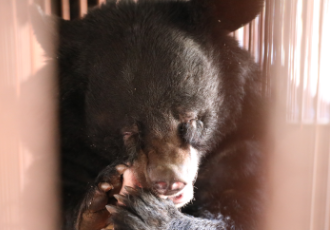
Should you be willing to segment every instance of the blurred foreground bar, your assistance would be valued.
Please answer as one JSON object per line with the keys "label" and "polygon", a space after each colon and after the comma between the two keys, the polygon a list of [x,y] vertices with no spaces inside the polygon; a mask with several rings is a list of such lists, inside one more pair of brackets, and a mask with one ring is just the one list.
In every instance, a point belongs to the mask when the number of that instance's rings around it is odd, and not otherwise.
{"label": "blurred foreground bar", "polygon": [[264,73],[266,77],[265,81],[271,88],[270,106],[271,110],[270,135],[271,142],[268,161],[268,174],[269,192],[267,201],[268,209],[264,229],[271,230],[330,230],[330,107],[330,68],[329,61],[330,47],[329,43],[330,33],[330,0],[309,1],[299,0],[288,1],[284,0],[267,0],[266,11],[266,18],[265,51]]}
{"label": "blurred foreground bar", "polygon": [[[57,125],[56,118],[57,110],[55,105],[56,83],[53,75],[54,69],[49,65],[44,65],[43,51],[35,39],[28,11],[30,0],[6,0],[0,2],[0,124],[0,218],[0,230],[58,230],[60,221],[58,213],[59,200],[58,195],[58,182]],[[48,31],[40,27],[38,31]],[[45,8],[46,13],[50,9]]]}

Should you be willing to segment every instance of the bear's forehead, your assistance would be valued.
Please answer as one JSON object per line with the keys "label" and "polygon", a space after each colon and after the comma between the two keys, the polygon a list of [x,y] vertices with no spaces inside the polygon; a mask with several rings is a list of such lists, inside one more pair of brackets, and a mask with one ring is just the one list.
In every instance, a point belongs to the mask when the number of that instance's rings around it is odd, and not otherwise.
{"label": "bear's forehead", "polygon": [[[95,59],[88,60],[89,70],[89,83],[87,96],[87,100],[97,101],[102,102],[103,107],[106,103],[111,107],[123,106],[118,104],[118,100],[122,102],[124,106],[134,108],[137,104],[140,109],[146,109],[155,108],[161,105],[167,107],[177,104],[187,103],[191,106],[202,101],[216,93],[216,87],[219,83],[218,76],[215,76],[216,71],[212,69],[211,58],[192,39],[185,37],[178,37],[169,36],[167,42],[172,41],[173,44],[165,45],[162,37],[156,36],[156,34],[152,45],[146,40],[141,40],[127,45],[123,44],[118,46],[126,46],[126,49],[120,48],[120,53],[117,48],[112,49],[113,45],[104,48]],[[88,103],[97,106],[98,103]],[[128,42],[124,40],[120,43]]]}
{"label": "bear's forehead", "polygon": [[[90,35],[88,47],[85,62],[88,72],[88,89],[86,95],[87,114],[97,116],[102,123],[114,120],[126,123],[130,120],[147,120],[150,125],[154,123],[166,123],[169,117],[178,117],[186,112],[213,110],[211,102],[217,98],[219,82],[218,72],[212,62],[212,54],[191,34],[164,22],[155,25],[151,19],[158,15],[154,14],[142,20],[143,15],[118,24],[114,28],[110,26],[106,29],[95,28],[94,34]],[[180,107],[180,111],[176,108]]]}

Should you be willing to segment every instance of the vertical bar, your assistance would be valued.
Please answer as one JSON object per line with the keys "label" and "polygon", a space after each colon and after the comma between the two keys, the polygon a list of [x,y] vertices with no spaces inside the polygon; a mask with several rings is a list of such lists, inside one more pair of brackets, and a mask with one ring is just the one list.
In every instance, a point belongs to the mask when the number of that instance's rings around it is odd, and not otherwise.
{"label": "vertical bar", "polygon": [[66,20],[70,20],[70,5],[69,0],[61,0],[62,17],[62,18]]}
{"label": "vertical bar", "polygon": [[[259,49],[259,58],[258,62],[259,62],[261,68],[263,65],[264,58],[263,60],[264,51],[263,53],[264,48],[262,47],[265,47],[264,34],[265,16],[264,18],[265,6],[260,15],[259,24],[259,45],[258,43]],[[266,3],[267,5],[267,2]]]}
{"label": "vertical bar", "polygon": [[98,5],[101,6],[101,5],[106,3],[106,0],[98,0]]}
{"label": "vertical bar", "polygon": [[[328,157],[327,178],[327,183],[326,192],[325,209],[325,217],[324,230],[329,230],[330,228],[330,153],[330,148],[328,148]],[[330,144],[330,139],[329,142]],[[329,134],[328,136],[330,136]]]}
{"label": "vertical bar", "polygon": [[329,88],[330,80],[329,76],[330,68],[329,64],[330,54],[330,45],[328,41],[330,40],[330,31],[328,28],[329,22],[330,24],[329,0],[324,0],[322,6],[322,15],[320,31],[320,48],[321,46],[319,59],[320,61],[319,65],[320,77],[320,93],[319,102],[320,106],[319,107],[320,111],[318,112],[319,116],[318,118],[318,122],[322,122],[324,124],[330,124],[330,97]]}
{"label": "vertical bar", "polygon": [[323,105],[321,101],[322,99],[322,94],[319,92],[323,89],[320,87],[321,81],[321,61],[322,57],[321,55],[322,51],[323,39],[323,24],[325,19],[324,18],[324,10],[326,7],[326,3],[325,5],[326,0],[320,0],[319,15],[318,32],[319,30],[318,50],[318,76],[317,88],[316,105],[316,109],[315,120],[317,123],[322,122],[320,118],[322,115],[321,113]]}
{"label": "vertical bar", "polygon": [[249,42],[250,34],[249,36],[250,27],[250,23],[244,26],[244,31],[243,29],[244,33],[244,39],[243,37],[244,41],[244,48],[249,51],[250,51],[249,48]]}
{"label": "vertical bar", "polygon": [[268,16],[269,8],[271,4],[272,0],[267,0],[265,3],[265,12],[264,29],[264,33],[263,48],[264,46],[263,53],[263,57],[262,64],[263,62],[262,71],[264,79],[264,82],[262,90],[262,94],[265,95],[266,95],[267,81],[267,67],[268,49],[268,45],[269,47],[268,40],[269,21]]}
{"label": "vertical bar", "polygon": [[[287,98],[281,90],[285,84],[277,84],[277,90],[274,94],[277,102],[277,110],[281,109],[281,101],[291,98],[288,103],[293,111],[298,106],[304,106],[309,113],[314,108],[313,118],[306,124],[306,117],[301,110],[296,114],[292,112],[292,119],[300,121],[295,123],[275,121],[274,129],[275,137],[274,141],[276,150],[271,155],[270,167],[272,167],[272,184],[270,203],[273,203],[273,212],[268,216],[270,220],[266,229],[329,230],[330,206],[330,167],[329,145],[330,127],[328,123],[320,125],[318,118],[319,105],[314,103],[320,100],[322,82],[319,70],[321,68],[322,56],[320,52],[326,48],[322,46],[322,27],[328,31],[327,27],[323,27],[325,11],[320,13],[320,9],[325,10],[329,0],[311,1],[298,0],[292,1],[276,1],[275,10],[270,19],[275,21],[273,32],[270,37],[276,39],[268,41],[276,46],[280,46],[288,40],[290,40],[284,52],[290,51],[288,61],[279,62],[278,58],[274,60],[270,69],[271,77],[277,81],[282,79],[287,80]],[[276,24],[281,11],[291,15],[284,17],[282,23]],[[273,55],[280,56],[278,50],[274,54],[269,52],[269,59]],[[325,81],[326,86],[329,90],[329,81]],[[289,23],[289,31],[284,30]],[[287,68],[288,74],[282,74]],[[279,34],[278,27],[282,28]]]}
{"label": "vertical bar", "polygon": [[304,56],[306,58],[301,58],[301,62],[300,64],[302,68],[302,78],[301,82],[302,82],[301,96],[302,100],[301,101],[301,118],[302,122],[308,123],[306,122],[312,123],[314,119],[314,115],[312,111],[313,109],[312,89],[313,85],[311,83],[311,75],[312,67],[311,69],[312,57],[312,44],[313,22],[313,17],[314,1],[308,1],[305,3],[306,11],[306,15],[303,21],[306,26],[304,35],[305,41],[302,48],[306,52]]}
{"label": "vertical bar", "polygon": [[88,8],[88,1],[86,0],[79,0],[79,13],[80,17],[82,17],[87,14]]}
{"label": "vertical bar", "polygon": [[262,91],[263,95],[268,95],[269,83],[269,69],[271,57],[271,50],[270,46],[272,46],[271,41],[271,32],[273,28],[272,23],[273,19],[271,18],[274,8],[274,0],[268,0],[267,2],[266,0],[265,19],[265,33],[264,42],[265,46],[264,47],[264,52],[263,69],[264,83]]}
{"label": "vertical bar", "polygon": [[295,62],[296,58],[301,58],[300,55],[296,55],[296,38],[297,10],[298,0],[293,0],[290,10],[290,18],[289,37],[288,35],[289,41],[289,45],[288,49],[289,53],[288,60],[288,74],[287,83],[287,120],[291,122],[296,122],[301,121],[301,116],[299,116],[298,111],[301,113],[301,109],[298,105],[297,98],[298,86],[297,79],[300,80],[300,71],[296,71],[301,69],[299,63]]}
{"label": "vertical bar", "polygon": [[249,41],[250,53],[253,57],[255,61],[256,59],[256,55],[257,57],[256,53],[257,47],[255,45],[257,42],[256,37],[257,39],[257,33],[259,33],[255,30],[256,26],[257,22],[258,24],[258,17],[260,16],[258,16],[251,22],[250,31],[250,36]]}
{"label": "vertical bar", "polygon": [[[324,164],[329,156],[329,151],[322,151],[322,127],[319,125],[318,120],[320,92],[320,63],[322,43],[322,27],[323,13],[324,1],[320,0],[313,2],[313,6],[311,10],[311,16],[312,20],[311,27],[312,33],[310,34],[311,60],[310,65],[311,65],[309,73],[309,81],[316,80],[316,90],[315,95],[311,95],[313,103],[314,115],[313,120],[315,136],[314,138],[313,167],[313,175],[312,182],[311,201],[310,224],[310,229],[315,230],[324,228],[324,225],[326,218],[324,211],[326,211],[324,204],[327,200],[324,189],[323,185],[325,181],[321,179],[325,176],[321,168],[325,166],[330,167]],[[327,134],[329,135],[329,130]]]}
{"label": "vertical bar", "polygon": [[44,0],[44,10],[47,15],[51,15],[52,13],[52,4],[51,0]]}
{"label": "vertical bar", "polygon": [[253,39],[252,29],[253,23],[255,21],[253,21],[249,23],[248,26],[248,51],[249,51],[252,56],[253,54],[253,49],[252,45]]}
{"label": "vertical bar", "polygon": [[260,41],[258,40],[260,31],[258,31],[258,26],[260,22],[260,14],[259,14],[256,19],[251,22],[250,40],[251,52],[250,52],[256,62],[259,62],[259,60],[258,53],[259,55],[258,48],[258,44]]}
{"label": "vertical bar", "polygon": [[[31,24],[28,17],[20,17],[21,13],[27,15],[28,0],[14,0],[10,1],[0,1],[0,93],[0,194],[0,206],[2,207],[0,221],[0,228],[6,230],[22,229],[27,230],[59,230],[59,223],[57,191],[57,163],[56,150],[58,145],[56,142],[56,112],[54,99],[56,94],[55,80],[52,76],[53,70],[51,65],[38,68],[35,57],[42,54],[36,54],[35,50],[31,44],[35,41],[34,34],[31,30]],[[43,28],[39,28],[40,32],[49,30]]]}
{"label": "vertical bar", "polygon": [[[16,89],[16,84],[17,72],[16,63],[17,57],[16,53],[17,49],[16,44],[16,27],[17,23],[15,15],[16,1],[0,1],[0,48],[2,51],[2,55],[0,55],[0,92],[2,92],[0,95],[0,118],[0,198],[0,204],[3,208],[2,212],[2,216],[0,220],[0,226],[5,229],[13,230],[15,226],[18,226],[22,217],[15,201],[20,195],[20,176],[19,178],[20,171],[18,163],[18,156],[17,129],[11,129],[8,127],[14,127],[17,120],[11,118],[16,115],[16,110],[13,106],[9,105],[14,102],[17,94]],[[6,114],[2,113],[6,110]],[[10,86],[10,92],[8,89]]]}

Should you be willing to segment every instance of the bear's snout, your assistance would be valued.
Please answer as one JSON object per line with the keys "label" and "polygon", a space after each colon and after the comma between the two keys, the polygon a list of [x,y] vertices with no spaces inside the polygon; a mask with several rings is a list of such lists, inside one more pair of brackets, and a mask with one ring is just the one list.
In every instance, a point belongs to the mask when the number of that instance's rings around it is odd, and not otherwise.
{"label": "bear's snout", "polygon": [[179,181],[171,182],[160,181],[158,182],[154,182],[153,185],[154,190],[157,191],[158,194],[163,195],[167,195],[167,196],[175,194],[181,191],[186,185],[186,183],[184,182]]}

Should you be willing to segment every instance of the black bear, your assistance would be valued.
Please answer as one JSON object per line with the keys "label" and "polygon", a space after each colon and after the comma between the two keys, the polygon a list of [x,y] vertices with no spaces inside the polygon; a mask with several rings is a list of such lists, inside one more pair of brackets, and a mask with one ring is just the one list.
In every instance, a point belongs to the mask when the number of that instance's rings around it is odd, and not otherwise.
{"label": "black bear", "polygon": [[247,52],[238,47],[238,43],[228,34],[254,18],[263,9],[263,0],[124,0],[120,1],[110,0],[99,9],[95,9],[82,19],[71,21],[59,20],[58,50],[56,54],[58,65],[60,97],[61,160],[64,230],[98,230],[103,228],[119,230],[140,229],[166,230],[183,229],[235,229],[250,230],[257,229],[262,209],[263,186],[262,151],[261,142],[264,128],[263,99],[261,94],[262,80],[257,66]]}

